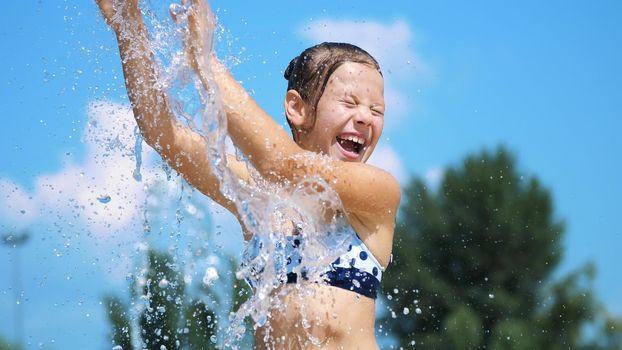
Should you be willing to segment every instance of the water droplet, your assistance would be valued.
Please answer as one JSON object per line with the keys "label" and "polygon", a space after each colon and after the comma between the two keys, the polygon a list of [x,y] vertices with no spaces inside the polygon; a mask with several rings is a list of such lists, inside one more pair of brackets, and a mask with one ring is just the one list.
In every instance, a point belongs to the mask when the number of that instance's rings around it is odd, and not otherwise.
{"label": "water droplet", "polygon": [[111,197],[108,195],[103,195],[101,196],[100,196],[96,199],[101,203],[106,204],[110,202],[111,201]]}
{"label": "water droplet", "polygon": [[217,342],[217,338],[216,335],[212,335],[210,338],[210,341],[215,344]]}
{"label": "water droplet", "polygon": [[422,312],[422,310],[421,309],[417,307],[415,310],[416,315],[417,314],[421,314]]}
{"label": "water droplet", "polygon": [[257,321],[257,326],[262,327],[266,324],[268,319],[267,320],[267,315],[261,315]]}
{"label": "water droplet", "polygon": [[410,311],[409,308],[405,307],[404,306],[403,313],[404,315],[408,315]]}
{"label": "water droplet", "polygon": [[133,172],[133,176],[134,180],[138,182],[142,181],[142,176],[139,168],[136,168]]}
{"label": "water droplet", "polygon": [[488,295],[489,299],[494,299],[495,295],[494,297],[494,294],[490,294]]}
{"label": "water droplet", "polygon": [[178,21],[182,20],[186,20],[185,19],[187,15],[187,7],[177,3],[172,3],[169,7],[170,12],[176,17]]}
{"label": "water droplet", "polygon": [[202,280],[205,285],[211,285],[213,282],[219,278],[216,268],[212,267],[208,267],[204,275]]}
{"label": "water droplet", "polygon": [[121,346],[119,345],[117,345],[113,347],[112,350],[123,350]]}
{"label": "water droplet", "polygon": [[159,281],[158,286],[163,289],[168,287],[169,285],[169,281],[166,279],[164,278]]}

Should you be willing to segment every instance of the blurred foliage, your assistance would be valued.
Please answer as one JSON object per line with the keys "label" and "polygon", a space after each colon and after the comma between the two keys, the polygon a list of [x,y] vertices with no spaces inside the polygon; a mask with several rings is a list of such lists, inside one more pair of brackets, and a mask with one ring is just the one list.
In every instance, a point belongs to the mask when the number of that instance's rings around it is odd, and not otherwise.
{"label": "blurred foliage", "polygon": [[6,339],[0,335],[0,350],[20,350],[23,348],[22,347],[14,343],[10,342]]}
{"label": "blurred foliage", "polygon": [[[562,241],[564,232],[564,223],[555,217],[552,197],[537,178],[523,176],[516,166],[514,157],[503,147],[493,152],[484,151],[467,157],[461,166],[447,169],[437,190],[432,190],[420,179],[414,177],[404,191],[404,198],[395,234],[394,260],[384,277],[383,285],[390,313],[381,320],[382,325],[397,337],[401,348],[435,349],[622,349],[620,320],[609,318],[602,322],[605,314],[591,291],[596,269],[590,263],[560,279],[553,280],[553,272],[563,257]],[[603,323],[587,341],[584,337],[585,326]]]}
{"label": "blurred foliage", "polygon": [[597,337],[583,346],[583,350],[599,350],[622,349],[622,320],[613,318],[612,316],[606,315],[601,323],[600,327],[597,331]]}
{"label": "blurred foliage", "polygon": [[[218,332],[225,323],[218,318],[219,311],[209,307],[206,300],[211,300],[212,307],[225,307],[229,305],[236,309],[245,301],[250,291],[246,285],[237,281],[227,293],[231,300],[223,301],[206,285],[201,291],[202,295],[189,296],[185,289],[185,285],[178,267],[170,255],[150,250],[148,254],[148,263],[144,285],[137,290],[135,280],[130,287],[131,301],[128,306],[118,296],[107,296],[106,301],[109,321],[112,327],[111,341],[114,349],[124,350],[141,349],[166,350],[179,349],[217,349],[217,342],[223,340],[218,338]],[[252,348],[252,337],[248,332],[239,343],[242,348]],[[132,334],[138,326],[139,348],[132,345]],[[232,262],[230,268],[234,269],[236,265]]]}

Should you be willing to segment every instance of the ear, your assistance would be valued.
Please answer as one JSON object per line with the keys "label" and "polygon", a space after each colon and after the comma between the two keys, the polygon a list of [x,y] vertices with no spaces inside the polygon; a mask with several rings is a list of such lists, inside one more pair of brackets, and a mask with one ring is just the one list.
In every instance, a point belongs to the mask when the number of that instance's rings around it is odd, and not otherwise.
{"label": "ear", "polygon": [[300,95],[296,90],[288,90],[285,97],[284,102],[284,107],[287,119],[289,120],[292,126],[298,130],[303,129],[307,116],[308,111],[307,106]]}

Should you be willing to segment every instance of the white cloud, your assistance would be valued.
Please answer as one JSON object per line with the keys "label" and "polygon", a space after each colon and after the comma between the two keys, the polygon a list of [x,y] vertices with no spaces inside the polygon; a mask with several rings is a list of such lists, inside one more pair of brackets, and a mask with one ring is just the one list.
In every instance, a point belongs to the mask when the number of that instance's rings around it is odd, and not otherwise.
{"label": "white cloud", "polygon": [[24,224],[34,221],[37,216],[37,206],[36,202],[31,195],[24,191],[20,186],[8,179],[4,179],[0,178],[0,208],[2,208],[2,216],[12,229],[21,230],[25,228]]}
{"label": "white cloud", "polygon": [[407,175],[401,160],[396,151],[391,147],[387,145],[378,145],[374,152],[368,161],[368,163],[378,167],[385,170],[393,175],[400,183],[404,183],[407,179]]}
{"label": "white cloud", "polygon": [[[121,231],[130,232],[130,227],[136,224],[145,195],[144,186],[154,181],[157,177],[153,167],[143,166],[143,182],[137,182],[132,176],[132,171],[135,167],[134,147],[135,139],[133,132],[135,124],[132,114],[127,106],[106,102],[96,102],[88,106],[89,122],[84,131],[83,139],[86,147],[85,161],[81,164],[70,163],[56,173],[40,175],[36,178],[32,192],[26,191],[8,179],[0,179],[0,204],[4,209],[0,215],[0,222],[11,228],[19,229],[41,222],[51,223],[61,228],[70,227],[77,231],[85,231],[97,238],[104,239],[113,234]],[[144,149],[142,155],[148,164],[154,153]],[[97,198],[110,197],[109,203],[103,203]]]}

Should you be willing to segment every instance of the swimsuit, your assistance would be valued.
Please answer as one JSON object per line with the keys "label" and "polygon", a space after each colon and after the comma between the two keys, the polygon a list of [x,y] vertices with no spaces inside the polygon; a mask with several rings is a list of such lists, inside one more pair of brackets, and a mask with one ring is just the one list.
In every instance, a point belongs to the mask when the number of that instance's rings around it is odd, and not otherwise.
{"label": "swimsuit", "polygon": [[[345,232],[349,241],[347,250],[331,263],[319,268],[319,279],[328,285],[352,291],[361,295],[374,299],[376,298],[380,287],[380,283],[384,269],[351,227],[347,225]],[[274,245],[273,260],[270,268],[274,268],[281,283],[297,283],[299,279],[310,280],[310,274],[309,269],[314,267],[309,265],[307,261],[303,263],[301,247],[304,242],[300,235],[285,236],[283,242],[278,242]],[[255,235],[249,242],[243,258],[243,267],[253,260],[256,260],[264,246]],[[246,278],[247,282],[254,288],[261,279],[267,265],[267,258],[257,260],[263,262],[262,266],[251,267],[251,276]]]}
{"label": "swimsuit", "polygon": [[[329,285],[352,291],[359,294],[375,299],[379,289],[383,271],[382,267],[370,251],[354,232],[353,242],[348,246],[348,250],[331,263],[322,276],[324,281]],[[298,251],[301,240],[293,236],[289,236],[287,247],[289,251],[286,268],[287,270],[287,283],[297,283],[299,274],[295,272],[295,268],[301,265],[302,260]],[[302,279],[306,279],[304,267],[300,272]]]}

